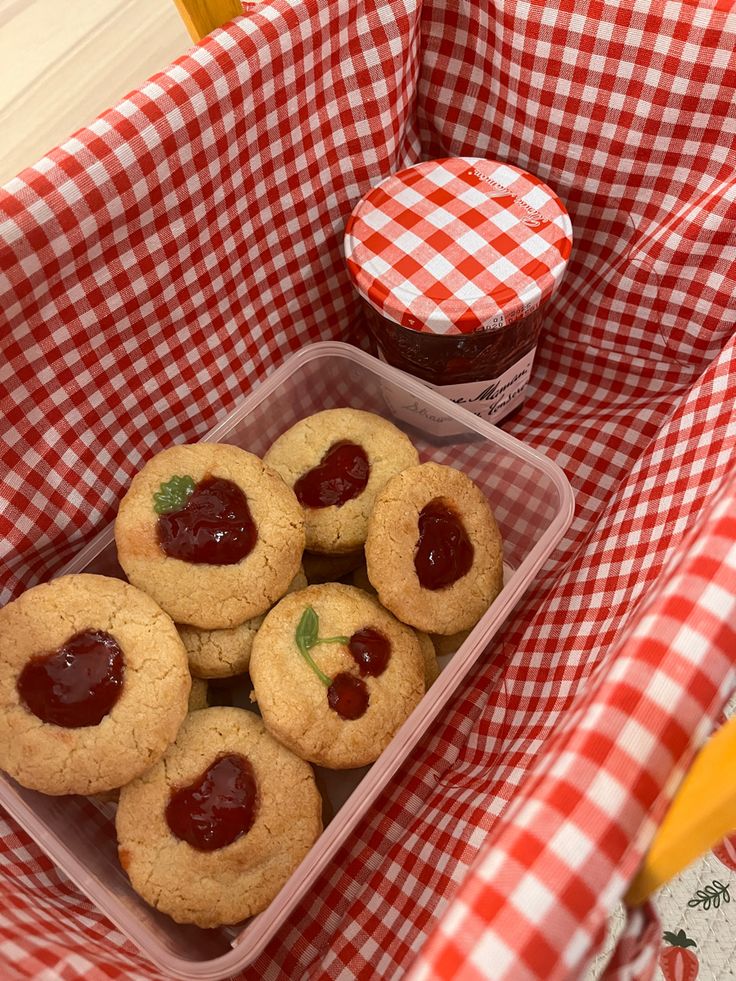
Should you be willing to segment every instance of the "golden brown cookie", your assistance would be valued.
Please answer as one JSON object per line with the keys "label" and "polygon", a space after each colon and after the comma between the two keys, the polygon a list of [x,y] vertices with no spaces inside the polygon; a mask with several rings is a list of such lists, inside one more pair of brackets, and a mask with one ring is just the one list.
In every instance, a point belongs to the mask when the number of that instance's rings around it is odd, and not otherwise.
{"label": "golden brown cookie", "polygon": [[250,668],[255,698],[265,723],[273,735],[301,757],[335,770],[362,766],[375,760],[419,701],[425,690],[424,661],[415,632],[400,622],[368,595],[353,587],[340,584],[316,585],[283,598],[267,615],[253,643]]}
{"label": "golden brown cookie", "polygon": [[304,511],[280,476],[255,456],[235,446],[205,442],[193,445],[176,446],[159,453],[136,475],[121,503],[115,524],[115,537],[120,563],[131,582],[150,594],[176,622],[206,629],[230,628],[261,614],[283,596],[300,565],[304,544]]}
{"label": "golden brown cookie", "polygon": [[[231,677],[248,671],[253,640],[263,621],[263,614],[235,627],[216,630],[206,630],[185,625],[178,625],[178,631],[187,651],[191,673],[196,678],[222,678]],[[307,580],[301,569],[292,581],[287,592],[294,592],[307,586]]]}
{"label": "golden brown cookie", "polygon": [[279,437],[264,456],[264,461],[279,472],[305,508],[306,524],[306,548],[312,552],[341,553],[358,550],[365,541],[369,515],[376,496],[390,477],[419,462],[418,453],[406,435],[394,425],[376,414],[349,408],[323,410],[298,422]]}
{"label": "golden brown cookie", "polygon": [[135,890],[151,905],[181,923],[193,923],[205,928],[237,923],[260,912],[271,902],[320,834],[322,805],[311,767],[271,737],[255,713],[238,708],[216,707],[194,712],[187,717],[173,746],[159,763],[122,789],[116,817],[119,858]]}
{"label": "golden brown cookie", "polygon": [[145,593],[120,580],[94,575],[68,575],[30,589],[0,611],[0,766],[23,785],[50,794],[94,794],[124,785],[158,760],[173,740],[186,713],[191,684],[185,650],[171,620]]}
{"label": "golden brown cookie", "polygon": [[469,477],[457,469],[433,463],[426,463],[403,471],[389,481],[377,498],[371,516],[365,549],[368,577],[377,591],[381,603],[402,621],[428,633],[451,634],[473,627],[502,588],[503,566],[502,539],[490,506],[482,492]]}

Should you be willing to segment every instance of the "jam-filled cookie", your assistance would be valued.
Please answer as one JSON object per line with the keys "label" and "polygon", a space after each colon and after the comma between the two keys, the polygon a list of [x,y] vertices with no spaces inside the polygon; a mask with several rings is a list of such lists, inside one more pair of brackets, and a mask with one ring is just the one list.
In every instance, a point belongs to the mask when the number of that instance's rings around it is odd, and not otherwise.
{"label": "jam-filled cookie", "polygon": [[[253,640],[263,621],[264,614],[250,619],[235,627],[209,630],[183,625],[178,625],[179,634],[187,651],[191,673],[197,679],[204,678],[208,679],[233,677],[248,671]],[[306,577],[301,569],[292,581],[287,592],[293,592],[304,588],[308,585]]]}
{"label": "jam-filled cookie", "polygon": [[305,509],[306,523],[306,548],[312,552],[341,553],[357,551],[363,544],[367,533],[368,518],[376,496],[391,476],[420,462],[417,451],[405,434],[391,423],[376,414],[349,408],[325,410],[301,420],[280,436],[264,456],[264,461],[280,473]]}
{"label": "jam-filled cookie", "polygon": [[401,620],[429,633],[451,634],[473,627],[502,588],[503,566],[502,539],[490,506],[478,486],[465,474],[454,468],[434,463],[426,463],[406,470],[391,479],[378,497],[371,515],[365,550],[368,576],[376,590],[381,603]]}
{"label": "jam-filled cookie", "polygon": [[253,711],[215,706],[188,715],[174,744],[160,762],[122,789],[116,816],[119,858],[135,890],[151,905],[179,922],[210,928],[241,921],[262,911],[273,899],[322,831],[322,804],[311,767],[273,739]]}
{"label": "jam-filled cookie", "polygon": [[185,649],[170,618],[145,594],[121,580],[87,574],[65,576],[30,589],[0,611],[0,767],[25,786],[50,794],[94,794],[122,786],[157,761],[174,739],[187,710],[191,684]]}
{"label": "jam-filled cookie", "polygon": [[207,442],[173,447],[156,454],[135,477],[121,503],[114,528],[119,560],[130,581],[151,595],[176,622],[208,629],[233,627],[265,612],[286,590],[299,569],[304,545],[304,514],[295,496],[280,476],[257,457],[235,446]]}
{"label": "jam-filled cookie", "polygon": [[266,725],[275,737],[303,758],[329,768],[344,770],[374,762],[426,691],[424,661],[415,632],[400,622],[368,595],[352,586],[322,583],[285,597],[268,613],[253,643],[250,668],[255,698]]}

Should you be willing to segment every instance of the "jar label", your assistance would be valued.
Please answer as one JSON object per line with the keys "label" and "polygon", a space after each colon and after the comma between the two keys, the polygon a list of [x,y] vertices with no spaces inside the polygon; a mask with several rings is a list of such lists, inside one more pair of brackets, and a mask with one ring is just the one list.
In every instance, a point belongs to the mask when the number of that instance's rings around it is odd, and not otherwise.
{"label": "jar label", "polygon": [[[495,423],[506,416],[524,401],[526,387],[529,378],[536,349],[532,349],[500,375],[494,378],[458,384],[438,385],[423,382],[426,386],[490,423]],[[443,414],[435,408],[412,396],[395,384],[385,381],[382,383],[383,393],[392,412],[397,418],[434,435],[447,436],[463,433],[465,427],[458,420]],[[379,351],[380,360],[387,361]]]}

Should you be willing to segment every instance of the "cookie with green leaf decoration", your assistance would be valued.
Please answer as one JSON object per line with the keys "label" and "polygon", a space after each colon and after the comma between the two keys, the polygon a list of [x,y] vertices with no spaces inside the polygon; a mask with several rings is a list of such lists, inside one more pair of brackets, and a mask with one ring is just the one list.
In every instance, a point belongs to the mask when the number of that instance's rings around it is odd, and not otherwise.
{"label": "cookie with green leaf decoration", "polygon": [[374,762],[419,702],[425,690],[424,660],[416,633],[392,615],[367,593],[348,585],[331,583],[312,586],[286,596],[268,613],[253,642],[250,665],[255,698],[268,730],[301,758],[332,769],[348,769]]}
{"label": "cookie with green leaf decoration", "polygon": [[115,524],[115,537],[119,562],[131,582],[149,594],[177,623],[208,630],[232,628],[266,612],[286,592],[299,569],[305,544],[303,509],[284,480],[258,457],[235,445],[212,443],[175,446],[155,455],[134,478],[120,505]]}

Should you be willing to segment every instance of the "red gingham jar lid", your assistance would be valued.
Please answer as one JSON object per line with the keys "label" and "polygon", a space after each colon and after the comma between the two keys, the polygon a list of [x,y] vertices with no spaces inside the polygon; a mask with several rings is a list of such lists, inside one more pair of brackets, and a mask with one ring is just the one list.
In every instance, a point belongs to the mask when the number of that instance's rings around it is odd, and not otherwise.
{"label": "red gingham jar lid", "polygon": [[500,328],[530,313],[555,290],[562,278],[572,246],[572,227],[568,213],[557,195],[541,180],[511,165],[482,158],[452,157],[421,163],[392,175],[371,189],[357,204],[348,221],[345,236],[345,252],[348,269],[361,296],[387,318],[410,329],[438,334],[468,334],[479,330]]}

